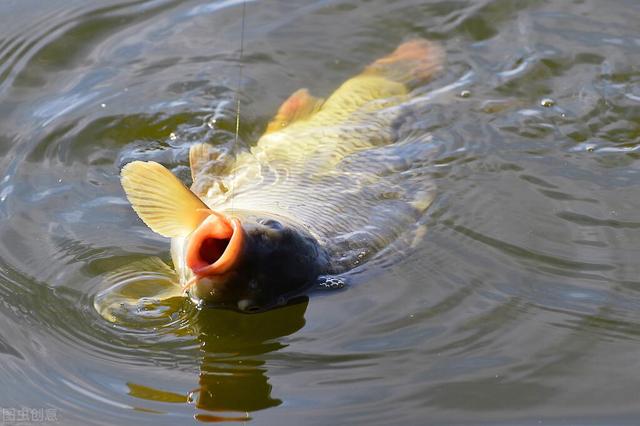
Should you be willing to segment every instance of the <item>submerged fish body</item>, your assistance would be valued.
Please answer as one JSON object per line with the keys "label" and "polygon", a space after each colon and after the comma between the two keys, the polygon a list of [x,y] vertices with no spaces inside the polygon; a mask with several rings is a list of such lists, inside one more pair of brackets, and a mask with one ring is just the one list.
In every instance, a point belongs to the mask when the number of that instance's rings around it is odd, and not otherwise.
{"label": "submerged fish body", "polygon": [[313,97],[303,88],[285,101],[255,146],[234,156],[218,148],[203,144],[193,145],[189,151],[193,184],[189,190],[165,168],[157,163],[135,161],[122,169],[122,184],[135,211],[153,231],[172,238],[172,258],[178,279],[194,298],[218,305],[231,306],[247,311],[261,310],[282,303],[317,282],[320,276],[341,274],[383,250],[414,227],[431,202],[434,191],[421,173],[427,148],[423,140],[397,141],[395,125],[411,96],[412,88],[430,78],[442,66],[443,54],[439,46],[424,40],[412,40],[401,45],[391,54],[376,61],[341,86],[326,100]]}

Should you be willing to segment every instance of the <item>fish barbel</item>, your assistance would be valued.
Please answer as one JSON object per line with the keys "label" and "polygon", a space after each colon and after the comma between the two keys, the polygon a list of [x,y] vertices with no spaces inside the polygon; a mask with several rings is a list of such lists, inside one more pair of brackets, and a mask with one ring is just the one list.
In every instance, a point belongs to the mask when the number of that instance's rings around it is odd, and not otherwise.
{"label": "fish barbel", "polygon": [[314,97],[305,89],[297,90],[284,102],[255,145],[233,156],[221,148],[199,143],[191,146],[189,156],[193,184],[190,189],[159,163],[135,161],[126,165],[121,172],[122,185],[134,210],[153,232],[172,238],[171,253],[177,279],[193,298],[217,305],[234,307],[244,311],[258,311],[283,303],[323,279],[346,272],[382,251],[414,226],[432,201],[433,189],[420,172],[425,164],[425,140],[407,144],[397,140],[397,123],[412,96],[412,90],[432,77],[442,66],[444,54],[438,44],[418,38],[401,44],[395,51],[365,67],[361,73],[346,81],[326,99]]}

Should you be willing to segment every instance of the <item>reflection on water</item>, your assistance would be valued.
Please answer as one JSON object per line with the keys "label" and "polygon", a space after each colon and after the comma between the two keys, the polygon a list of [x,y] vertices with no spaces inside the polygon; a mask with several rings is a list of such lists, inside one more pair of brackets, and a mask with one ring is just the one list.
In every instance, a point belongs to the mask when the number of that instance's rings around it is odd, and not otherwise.
{"label": "reflection on water", "polygon": [[197,337],[201,350],[199,379],[196,387],[187,395],[169,392],[133,383],[127,383],[129,390],[128,394],[138,398],[160,402],[179,403],[193,403],[199,410],[207,410],[194,415],[200,421],[241,421],[250,420],[249,412],[280,405],[282,401],[271,396],[272,387],[268,382],[268,370],[261,355],[278,350],[284,346],[278,342],[278,338],[294,333],[304,326],[304,315],[307,305],[306,301],[259,315],[246,315],[231,311],[207,309],[198,311],[192,321],[193,332]]}
{"label": "reflection on water", "polygon": [[161,329],[179,336],[188,336],[196,339],[201,353],[193,359],[199,366],[197,387],[184,394],[163,390],[132,382],[126,383],[128,390],[127,394],[136,398],[163,403],[193,404],[196,408],[207,411],[195,414],[195,418],[202,421],[250,421],[249,412],[280,405],[283,401],[271,397],[271,386],[268,382],[268,370],[261,356],[285,347],[278,339],[294,333],[305,325],[304,315],[308,302],[307,296],[296,300],[286,307],[269,311],[260,315],[249,315],[222,309],[197,309],[187,300],[173,270],[160,259],[151,257],[135,261],[109,271],[99,278],[101,291],[93,298],[95,309],[104,319],[118,326],[138,331],[151,328],[152,334]]}
{"label": "reflection on water", "polygon": [[307,301],[282,309],[274,310],[262,315],[240,315],[234,312],[218,310],[201,310],[196,318],[198,337],[204,354],[199,378],[199,385],[193,396],[196,406],[201,409],[216,411],[250,412],[280,405],[282,401],[271,396],[272,387],[268,382],[268,370],[264,361],[260,359],[261,355],[278,350],[283,346],[277,339],[292,334],[304,326],[304,315],[307,305]]}
{"label": "reflection on water", "polygon": [[[542,2],[538,1],[303,1],[294,9],[288,1],[247,2],[240,143],[253,144],[280,103],[301,86],[322,97],[369,62],[414,36],[437,40],[447,49],[447,67],[439,78],[419,89],[424,101],[403,120],[399,133],[431,141],[425,176],[438,190],[414,249],[357,273],[345,290],[311,295],[309,302],[254,316],[196,308],[181,298],[110,308],[124,320],[108,322],[92,307],[109,283],[109,274],[128,264],[152,257],[168,258],[167,241],[151,233],[133,214],[119,186],[118,171],[123,164],[136,159],[159,161],[188,179],[187,147],[196,141],[222,145],[233,141],[241,2],[145,0],[0,2],[0,154],[0,407],[56,408],[61,424],[180,424],[191,421],[253,421],[260,424],[400,423],[473,424],[635,424],[638,417],[640,294],[640,107],[640,33],[637,26],[640,4],[634,0]],[[164,285],[158,275],[147,285]]]}

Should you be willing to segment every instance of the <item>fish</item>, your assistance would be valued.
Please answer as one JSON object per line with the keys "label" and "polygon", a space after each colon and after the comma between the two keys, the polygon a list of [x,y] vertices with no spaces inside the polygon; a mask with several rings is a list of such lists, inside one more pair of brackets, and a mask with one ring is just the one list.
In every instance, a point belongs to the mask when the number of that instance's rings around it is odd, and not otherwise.
{"label": "fish", "polygon": [[153,232],[171,239],[171,255],[176,281],[187,296],[201,304],[229,308],[252,313],[283,305],[314,287],[335,288],[344,286],[342,276],[373,258],[380,257],[393,245],[423,236],[424,224],[419,224],[434,197],[435,188],[425,173],[433,147],[428,134],[400,140],[398,134],[416,96],[414,89],[423,86],[442,69],[445,53],[438,43],[422,39],[412,39],[401,44],[391,53],[376,60],[342,84],[326,99],[312,95],[308,89],[299,89],[285,100],[254,145],[236,151],[204,143],[193,144],[188,152],[192,183],[189,188],[165,166],[152,161],[132,161],[121,169],[121,184],[134,211]]}

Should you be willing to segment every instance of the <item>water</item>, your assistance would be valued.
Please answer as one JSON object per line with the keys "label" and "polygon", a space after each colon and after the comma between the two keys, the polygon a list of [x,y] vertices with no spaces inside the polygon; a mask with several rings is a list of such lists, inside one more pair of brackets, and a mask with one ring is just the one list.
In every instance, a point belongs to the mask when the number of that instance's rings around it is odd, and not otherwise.
{"label": "water", "polygon": [[379,1],[256,2],[248,2],[244,56],[242,141],[255,141],[281,101],[300,86],[322,95],[407,38],[418,36],[441,41],[448,55],[446,71],[425,89],[448,88],[435,94],[429,112],[416,118],[415,128],[439,141],[431,170],[438,192],[427,216],[428,230],[414,253],[388,264],[362,269],[347,289],[313,295],[308,302],[253,316],[226,311],[199,311],[181,300],[145,305],[126,322],[109,324],[93,308],[93,299],[104,287],[104,276],[123,264],[150,256],[168,259],[168,244],[140,223],[124,198],[118,179],[119,167],[134,159],[160,161],[187,177],[187,148],[194,141],[224,143],[234,136],[233,101],[237,80],[241,1],[4,1],[0,6],[0,310],[0,407],[50,409],[60,424],[168,424],[251,419],[257,424],[636,424],[640,360],[640,63],[639,3],[632,1],[461,1],[457,2]]}

